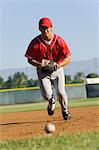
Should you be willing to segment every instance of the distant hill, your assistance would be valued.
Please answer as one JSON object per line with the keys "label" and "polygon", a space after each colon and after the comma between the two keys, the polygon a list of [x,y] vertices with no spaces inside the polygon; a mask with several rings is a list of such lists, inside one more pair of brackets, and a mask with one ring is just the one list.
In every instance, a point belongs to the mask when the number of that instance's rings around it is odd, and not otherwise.
{"label": "distant hill", "polygon": [[78,72],[83,72],[85,76],[89,74],[90,73],[95,72],[93,73],[99,74],[99,57],[97,58],[96,58],[89,60],[77,61],[73,61],[69,64],[67,64],[69,65],[65,67],[65,74],[69,74],[69,75],[73,76]]}
{"label": "distant hill", "polygon": [[[85,76],[92,72],[99,74],[99,57],[97,58],[91,59],[91,60],[75,61],[71,61],[69,65],[64,68],[65,75],[66,74],[72,75],[70,76],[72,77],[78,72],[83,72]],[[8,76],[12,75],[17,72],[23,72],[28,75],[29,80],[30,78],[37,79],[37,75],[35,67],[30,66],[30,67],[19,68],[11,69],[0,70],[0,76],[4,78],[4,80],[7,80]]]}

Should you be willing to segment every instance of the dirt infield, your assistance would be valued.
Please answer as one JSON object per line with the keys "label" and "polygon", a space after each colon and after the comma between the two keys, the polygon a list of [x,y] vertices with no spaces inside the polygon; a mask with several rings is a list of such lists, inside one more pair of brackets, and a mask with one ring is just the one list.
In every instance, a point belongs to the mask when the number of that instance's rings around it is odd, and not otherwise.
{"label": "dirt infield", "polygon": [[47,133],[45,133],[44,128],[47,122],[50,122],[56,125],[56,131],[52,134],[57,135],[69,133],[80,132],[99,131],[99,106],[91,106],[89,107],[84,107],[74,108],[70,108],[71,116],[72,114],[72,119],[67,121],[64,121],[62,117],[61,112],[59,108],[56,109],[55,112],[54,116],[49,117],[46,110],[37,111],[25,112],[10,113],[0,114],[0,140],[17,139],[27,138],[31,138],[38,135],[47,135]]}

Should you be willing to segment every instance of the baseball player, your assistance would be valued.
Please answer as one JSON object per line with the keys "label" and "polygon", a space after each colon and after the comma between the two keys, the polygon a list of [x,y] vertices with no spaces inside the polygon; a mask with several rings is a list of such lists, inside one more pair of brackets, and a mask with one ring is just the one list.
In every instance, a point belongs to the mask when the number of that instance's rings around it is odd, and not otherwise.
{"label": "baseball player", "polygon": [[30,43],[25,54],[29,63],[34,66],[36,66],[38,78],[39,80],[41,92],[44,99],[48,100],[48,108],[47,106],[48,115],[50,116],[54,114],[55,106],[55,101],[56,103],[55,97],[53,93],[53,87],[55,88],[56,94],[60,104],[61,108],[62,115],[64,120],[67,120],[71,118],[71,116],[68,110],[68,100],[67,95],[65,91],[65,87],[64,72],[63,67],[69,63],[71,54],[69,49],[67,46],[66,42],[59,36],[53,33],[52,26],[53,28],[52,21],[48,18],[41,18],[39,21],[39,29],[41,33],[41,34],[34,38]]}

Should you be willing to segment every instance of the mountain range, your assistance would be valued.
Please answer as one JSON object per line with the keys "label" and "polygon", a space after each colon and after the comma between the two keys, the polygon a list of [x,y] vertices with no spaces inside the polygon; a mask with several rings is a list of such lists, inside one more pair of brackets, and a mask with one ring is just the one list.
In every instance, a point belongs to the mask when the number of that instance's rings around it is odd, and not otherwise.
{"label": "mountain range", "polygon": [[89,60],[75,61],[73,61],[66,66],[65,69],[65,74],[68,74],[72,76],[72,77],[78,72],[83,72],[86,77],[89,73],[94,73],[99,74],[99,57],[96,57],[98,58],[94,58]]}
{"label": "mountain range", "polygon": [[[78,73],[76,72],[83,72],[86,77],[89,73],[94,73],[99,74],[99,57],[95,58],[89,60],[75,61],[71,61],[68,65],[64,67],[64,70],[65,74],[70,75],[72,77]],[[0,75],[4,80],[8,80],[6,79],[10,76],[11,76],[15,75],[13,74],[19,72],[24,72],[28,77],[29,80],[31,78],[35,80],[36,78],[37,80],[37,75],[35,67],[30,66],[28,67],[18,68],[6,69],[0,70]]]}

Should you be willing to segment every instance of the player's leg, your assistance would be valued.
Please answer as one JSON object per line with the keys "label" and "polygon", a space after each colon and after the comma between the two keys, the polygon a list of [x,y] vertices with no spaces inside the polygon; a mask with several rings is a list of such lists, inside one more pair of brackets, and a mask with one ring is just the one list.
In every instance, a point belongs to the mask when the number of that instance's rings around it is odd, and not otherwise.
{"label": "player's leg", "polygon": [[62,114],[64,119],[67,120],[71,118],[70,115],[69,111],[68,110],[68,99],[67,94],[65,90],[65,83],[64,72],[63,68],[60,68],[59,72],[58,70],[58,76],[57,81],[55,87],[58,97],[59,102],[61,106],[61,108]]}
{"label": "player's leg", "polygon": [[47,106],[48,115],[50,115],[50,116],[54,114],[55,104],[55,100],[53,94],[52,87],[50,79],[51,78],[47,76],[45,77],[44,78],[39,80],[41,92],[43,97],[45,97],[43,98],[48,100],[48,108]]}

